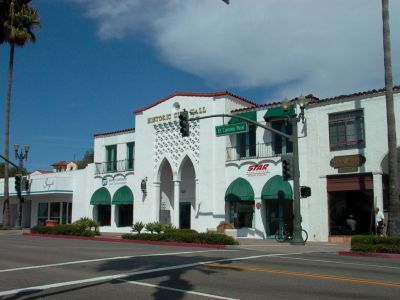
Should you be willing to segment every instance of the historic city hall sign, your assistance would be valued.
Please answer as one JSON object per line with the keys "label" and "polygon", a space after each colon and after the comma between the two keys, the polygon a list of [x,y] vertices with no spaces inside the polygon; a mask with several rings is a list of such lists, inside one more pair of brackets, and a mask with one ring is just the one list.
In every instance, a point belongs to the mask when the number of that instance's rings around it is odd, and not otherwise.
{"label": "historic city hall sign", "polygon": [[357,172],[359,167],[365,163],[366,159],[363,155],[359,154],[355,155],[336,156],[330,160],[330,166],[336,169],[338,169],[338,173]]}
{"label": "historic city hall sign", "polygon": [[[171,113],[157,116],[148,118],[148,124],[156,123],[159,122],[168,121],[173,119],[177,119],[179,116],[180,112],[174,112],[176,113]],[[206,113],[206,108],[204,107],[200,107],[198,108],[190,109],[189,112],[192,115],[202,114]]]}

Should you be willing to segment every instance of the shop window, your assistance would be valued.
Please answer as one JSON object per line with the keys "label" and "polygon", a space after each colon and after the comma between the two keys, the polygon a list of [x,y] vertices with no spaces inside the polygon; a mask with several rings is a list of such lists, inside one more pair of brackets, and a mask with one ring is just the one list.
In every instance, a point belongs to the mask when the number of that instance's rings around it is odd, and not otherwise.
{"label": "shop window", "polygon": [[[272,147],[274,154],[283,154],[292,153],[293,151],[293,145],[291,141],[290,141],[286,138],[278,134],[272,132]],[[288,122],[285,120],[274,120],[276,121],[271,121],[271,124],[272,128],[284,133],[291,135],[292,133],[292,125]]]}
{"label": "shop window", "polygon": [[61,203],[57,202],[51,202],[50,205],[50,219],[56,221],[58,222],[56,223],[60,223],[60,218],[61,214],[60,209],[61,211]]}
{"label": "shop window", "polygon": [[48,203],[39,203],[38,208],[38,224],[41,225],[45,225],[46,218],[47,220],[48,218]]}
{"label": "shop window", "polygon": [[106,146],[106,169],[108,172],[112,172],[117,170],[117,145],[109,145],[111,146]]}
{"label": "shop window", "polygon": [[122,227],[131,226],[133,223],[133,205],[118,205],[118,227]]}
{"label": "shop window", "polygon": [[64,202],[62,204],[62,224],[69,224],[71,223],[72,207],[72,203]]}
{"label": "shop window", "polygon": [[43,203],[38,203],[38,224],[45,225],[45,221],[48,219],[56,221],[60,224],[71,224],[72,208],[72,203],[66,202],[47,202]]}
{"label": "shop window", "polygon": [[329,132],[330,150],[332,151],[339,150],[350,149],[365,148],[364,121],[363,110],[356,110],[352,111],[337,113],[329,115]]}
{"label": "shop window", "polygon": [[135,143],[133,142],[127,144],[127,170],[133,170],[134,168],[134,157]]}
{"label": "shop window", "polygon": [[256,126],[254,125],[250,125],[249,123],[249,131],[246,133],[238,134],[237,137],[237,151],[239,155],[239,158],[244,158],[255,157],[256,155]]}
{"label": "shop window", "polygon": [[230,204],[230,223],[234,224],[235,229],[246,228],[253,228],[254,226],[253,222],[254,220],[254,202],[252,201],[231,201]]}
{"label": "shop window", "polygon": [[100,226],[110,226],[111,224],[111,205],[97,205],[97,220],[100,224]]}

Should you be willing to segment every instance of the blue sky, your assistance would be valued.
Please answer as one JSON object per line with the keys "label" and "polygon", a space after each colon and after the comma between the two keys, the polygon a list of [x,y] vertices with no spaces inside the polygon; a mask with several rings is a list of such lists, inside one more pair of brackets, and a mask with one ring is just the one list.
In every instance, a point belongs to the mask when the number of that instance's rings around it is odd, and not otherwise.
{"label": "blue sky", "polygon": [[[11,150],[14,143],[31,145],[31,149],[26,165],[29,170],[49,169],[52,163],[62,160],[80,159],[85,151],[93,147],[93,134],[135,127],[133,111],[156,101],[176,91],[207,92],[227,90],[260,104],[293,96],[312,93],[320,98],[384,87],[380,1],[350,0],[269,0],[232,0],[229,6],[218,0],[35,0],[31,3],[38,9],[43,27],[37,32],[37,42],[16,50],[11,113]],[[391,1],[392,58],[395,84],[400,84],[400,1]],[[4,113],[9,49],[7,45],[1,45],[0,53],[0,154],[4,152]]]}

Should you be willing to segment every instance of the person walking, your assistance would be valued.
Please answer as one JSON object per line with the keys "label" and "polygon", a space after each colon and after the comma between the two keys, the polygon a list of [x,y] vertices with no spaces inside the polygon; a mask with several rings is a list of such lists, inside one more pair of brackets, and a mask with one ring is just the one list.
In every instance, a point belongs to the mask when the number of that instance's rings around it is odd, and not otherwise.
{"label": "person walking", "polygon": [[382,212],[380,211],[378,207],[376,207],[375,210],[375,228],[376,234],[380,236],[384,236],[383,231],[385,225],[384,220],[384,216]]}

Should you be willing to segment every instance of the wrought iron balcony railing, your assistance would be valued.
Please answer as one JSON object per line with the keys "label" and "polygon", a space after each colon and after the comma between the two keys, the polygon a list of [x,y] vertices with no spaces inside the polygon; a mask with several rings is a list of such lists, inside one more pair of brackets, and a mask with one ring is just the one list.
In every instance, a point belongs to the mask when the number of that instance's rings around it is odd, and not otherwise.
{"label": "wrought iron balcony railing", "polygon": [[113,173],[118,172],[130,171],[134,170],[134,160],[132,159],[126,159],[128,160],[108,161],[110,162],[95,163],[95,174]]}
{"label": "wrought iron balcony railing", "polygon": [[251,159],[266,158],[280,156],[287,153],[284,151],[275,151],[275,150],[271,143],[261,143],[257,144],[247,145],[243,146],[229,147],[225,148],[227,152],[226,161],[231,161]]}

